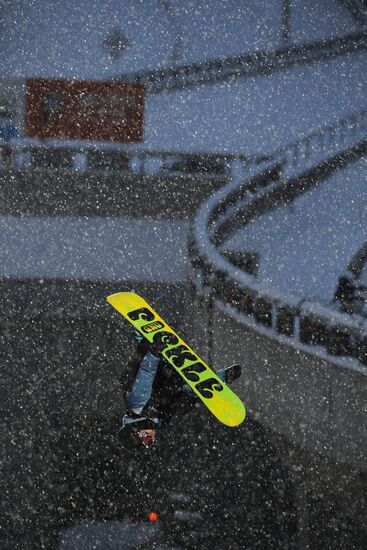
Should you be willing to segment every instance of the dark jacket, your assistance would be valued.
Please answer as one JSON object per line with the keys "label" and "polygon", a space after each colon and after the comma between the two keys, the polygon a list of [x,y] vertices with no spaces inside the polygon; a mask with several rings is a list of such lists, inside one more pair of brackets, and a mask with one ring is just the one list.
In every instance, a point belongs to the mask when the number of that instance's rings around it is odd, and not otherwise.
{"label": "dark jacket", "polygon": [[[160,417],[164,420],[170,420],[173,415],[180,414],[184,414],[189,411],[192,405],[192,398],[183,391],[183,387],[184,381],[174,368],[161,357],[157,370],[157,374],[154,382],[151,403],[157,410]],[[135,378],[139,366],[147,351],[151,351],[149,342],[144,339],[137,346],[135,353],[128,364],[129,375],[128,388],[130,388]]]}

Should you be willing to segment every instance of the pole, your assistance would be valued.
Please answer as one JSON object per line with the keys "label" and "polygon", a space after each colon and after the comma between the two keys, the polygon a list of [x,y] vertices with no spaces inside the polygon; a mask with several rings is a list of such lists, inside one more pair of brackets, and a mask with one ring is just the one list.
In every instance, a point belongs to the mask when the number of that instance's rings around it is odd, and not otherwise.
{"label": "pole", "polygon": [[292,0],[283,0],[282,11],[282,27],[281,31],[282,35],[282,40],[284,43],[288,43],[290,36],[290,1]]}

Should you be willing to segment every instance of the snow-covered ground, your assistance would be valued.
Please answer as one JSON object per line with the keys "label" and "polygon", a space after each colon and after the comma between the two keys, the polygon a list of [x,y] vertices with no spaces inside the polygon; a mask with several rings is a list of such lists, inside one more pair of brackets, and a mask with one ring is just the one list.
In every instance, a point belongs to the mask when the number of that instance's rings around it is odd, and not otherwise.
{"label": "snow-covered ground", "polygon": [[247,154],[270,153],[275,149],[296,140],[313,130],[366,107],[367,87],[367,73],[366,52],[326,61],[299,66],[270,75],[241,79],[193,89],[150,96],[147,100],[144,146],[157,150],[237,152]]}
{"label": "snow-covered ground", "polygon": [[186,280],[188,267],[187,246],[188,222],[178,222],[124,219],[45,217],[28,217],[2,216],[0,220],[0,249],[1,253],[0,278],[75,278],[92,281],[99,280],[103,281],[124,280],[137,281],[180,282]]}
{"label": "snow-covered ground", "polygon": [[[64,0],[60,2],[37,0],[3,0],[0,4],[0,18],[1,22],[0,47],[2,54],[0,75],[22,76],[94,78],[109,78],[114,75],[176,63],[183,64],[282,46],[281,24],[283,0],[249,0],[242,2],[235,0],[109,0]],[[290,12],[290,43],[312,41],[357,31],[359,27],[339,0],[292,0]],[[115,60],[109,57],[102,44],[111,29],[120,29],[130,44],[122,55]]]}
{"label": "snow-covered ground", "polygon": [[[62,2],[4,0],[0,7],[2,26],[0,44],[3,54],[0,75],[93,78],[109,78],[113,75],[162,66],[175,62],[181,64],[282,46],[281,25],[283,1],[279,0],[209,0],[205,2],[198,0],[107,0],[101,4],[94,0],[66,0]],[[147,97],[142,148],[158,150],[238,152],[252,154],[268,153],[305,135],[312,130],[366,107],[367,87],[366,53],[360,52],[332,60],[294,67],[271,75],[247,78]],[[171,239],[183,249],[187,228],[184,224],[170,224],[168,233],[162,222],[141,222],[28,218],[24,219],[0,218],[0,240],[4,258],[1,271],[4,276],[52,276],[92,278],[135,277],[143,271],[146,278],[181,278],[186,266],[184,254],[172,252]],[[290,14],[290,43],[308,42],[333,36],[339,36],[360,30],[347,9],[337,0],[292,0]],[[287,220],[280,221],[281,214],[294,218],[295,233],[305,230],[304,245],[312,242],[314,255],[328,256],[312,235],[312,223],[308,226],[302,218],[309,216],[324,219],[322,200],[330,200],[320,189],[301,200],[293,215],[287,210],[274,213],[274,219],[279,219],[277,231],[287,232]],[[304,278],[292,271],[293,280],[286,282],[285,271],[277,269],[271,277],[289,290],[325,296],[325,286],[318,273]],[[126,50],[116,61],[109,57],[102,45],[110,29],[119,28],[130,42]],[[344,266],[345,255],[340,244],[338,252],[340,263],[330,262],[321,271],[329,282],[331,269],[335,267],[334,280]],[[343,172],[357,190],[364,172],[354,166]],[[343,213],[346,198],[340,200],[335,233],[345,235],[341,219],[348,219],[350,212]],[[258,241],[263,237],[265,250],[270,241],[258,221]],[[116,242],[121,249],[118,263],[110,251]],[[320,281],[320,291],[316,291],[312,277]],[[166,254],[172,254],[164,263],[161,258]],[[310,267],[299,262],[299,270]],[[43,235],[44,229],[49,236],[50,244]],[[335,187],[342,176],[336,175]],[[166,263],[173,267],[166,271]],[[154,240],[155,251],[150,250]],[[333,285],[328,283],[329,294]]]}
{"label": "snow-covered ground", "polygon": [[153,546],[156,539],[159,533],[159,529],[157,525],[145,523],[138,524],[138,523],[107,521],[83,521],[70,528],[61,530],[59,550],[102,550],[107,548],[110,550],[131,550],[139,548]]}
{"label": "snow-covered ground", "polygon": [[354,255],[366,240],[367,206],[367,158],[362,158],[336,173],[333,177],[299,198],[289,207],[284,206],[262,216],[235,234],[224,245],[226,249],[259,251],[259,271],[258,278],[280,292],[324,303],[331,300],[336,289],[338,278]]}
{"label": "snow-covered ground", "polygon": [[[169,0],[107,0],[101,4],[94,0],[67,0],[60,2],[4,0],[0,7],[2,26],[0,45],[3,53],[0,75],[19,76],[69,77],[102,79],[147,68],[157,68],[171,63],[176,50],[176,62],[182,64],[283,46],[281,34],[282,0],[251,0],[245,3],[234,0]],[[367,95],[367,71],[366,56],[363,52],[329,61],[299,66],[267,76],[241,79],[147,97],[142,148],[163,151],[185,151],[267,153],[306,134],[316,128],[364,108]],[[310,42],[323,38],[343,35],[360,30],[348,11],[339,0],[292,0],[290,12],[290,43]],[[114,60],[109,57],[102,44],[111,28],[120,28],[130,43],[120,58]]]}

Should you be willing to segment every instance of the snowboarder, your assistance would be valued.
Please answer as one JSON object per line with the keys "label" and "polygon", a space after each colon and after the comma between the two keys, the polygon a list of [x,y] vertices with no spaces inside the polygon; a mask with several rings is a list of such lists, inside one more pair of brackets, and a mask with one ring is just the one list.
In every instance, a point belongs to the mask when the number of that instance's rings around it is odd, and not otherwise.
{"label": "snowboarder", "polygon": [[[124,447],[131,451],[152,446],[157,438],[158,430],[170,420],[172,416],[178,413],[182,415],[190,411],[194,404],[194,394],[189,385],[183,384],[181,379],[170,366],[165,364],[165,360],[154,355],[149,342],[138,332],[134,330],[134,337],[138,344],[136,354],[129,365],[131,372],[129,390],[124,392],[124,398],[126,406],[126,411],[122,420],[122,426],[119,432]],[[233,365],[227,368],[219,370],[216,375],[227,384],[237,379],[241,374],[241,366]]]}

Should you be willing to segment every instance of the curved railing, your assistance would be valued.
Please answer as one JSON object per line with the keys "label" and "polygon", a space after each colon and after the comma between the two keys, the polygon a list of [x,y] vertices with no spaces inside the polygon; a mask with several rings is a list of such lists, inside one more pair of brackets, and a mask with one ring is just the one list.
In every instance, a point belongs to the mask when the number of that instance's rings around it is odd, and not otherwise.
{"label": "curved railing", "polygon": [[297,347],[307,346],[315,354],[354,358],[354,367],[365,369],[367,362],[367,323],[365,319],[340,313],[331,307],[277,292],[231,262],[220,249],[220,245],[235,231],[257,217],[281,204],[291,201],[334,172],[367,151],[366,128],[367,115],[365,110],[338,121],[332,125],[318,129],[296,143],[275,152],[271,161],[250,166],[244,179],[237,178],[216,193],[202,205],[192,229],[189,248],[193,272],[193,279],[198,291],[212,297],[232,313],[240,316],[241,321],[275,338],[280,338]]}

